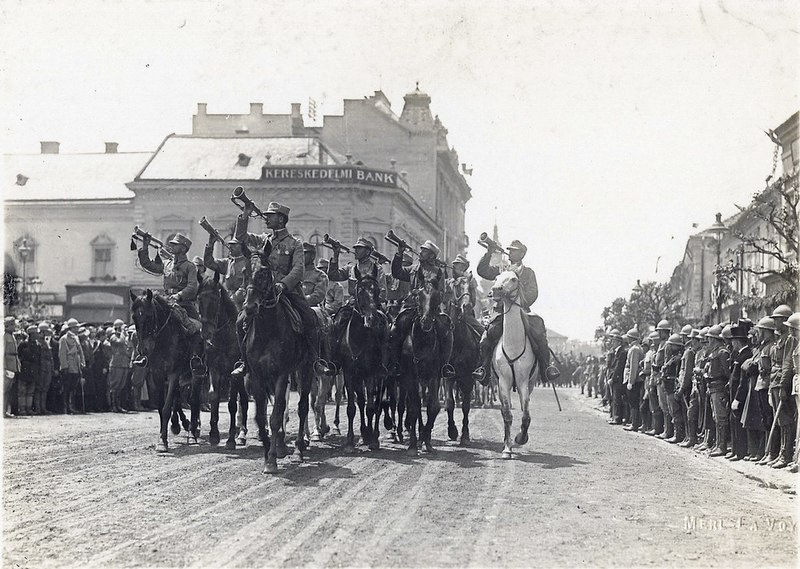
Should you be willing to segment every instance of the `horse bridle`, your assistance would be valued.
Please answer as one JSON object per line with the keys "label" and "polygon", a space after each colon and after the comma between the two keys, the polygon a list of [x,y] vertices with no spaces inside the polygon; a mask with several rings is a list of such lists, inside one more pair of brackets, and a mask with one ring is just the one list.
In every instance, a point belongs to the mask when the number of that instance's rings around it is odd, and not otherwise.
{"label": "horse bridle", "polygon": [[[167,317],[163,325],[154,333],[148,336],[146,336],[155,339],[161,334],[168,324],[172,316],[173,311],[169,309]],[[149,301],[153,306],[154,311],[157,316],[158,314],[158,302],[154,300]],[[144,336],[140,339],[144,340],[145,338]],[[157,322],[157,317],[156,318],[156,324]],[[152,327],[155,328],[155,325]]]}
{"label": "horse bridle", "polygon": [[[235,322],[236,318],[229,318],[224,324],[220,326],[219,321],[222,303],[222,294],[221,285],[216,285],[220,288],[216,288],[216,311],[213,323],[215,334],[221,330],[223,330],[230,326]],[[210,321],[201,315],[201,325],[202,325]],[[209,344],[213,346],[213,342],[209,341]]]}
{"label": "horse bridle", "polygon": [[[379,286],[378,281],[371,276],[367,275],[356,281],[355,288],[356,286],[355,297],[355,301],[353,305],[353,310],[361,316],[363,317],[365,316],[360,309],[358,300],[359,292],[362,288],[362,287],[366,286],[366,282],[372,283],[372,287]],[[374,301],[374,291],[368,291],[372,297]]]}

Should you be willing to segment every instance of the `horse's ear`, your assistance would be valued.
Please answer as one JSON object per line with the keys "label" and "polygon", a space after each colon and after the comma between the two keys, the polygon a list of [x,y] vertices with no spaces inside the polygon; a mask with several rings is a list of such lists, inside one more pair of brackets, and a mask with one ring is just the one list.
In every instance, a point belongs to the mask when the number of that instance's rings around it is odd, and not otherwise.
{"label": "horse's ear", "polygon": [[146,297],[149,302],[151,302],[153,299],[153,294],[152,290],[148,288],[147,290],[146,288]]}
{"label": "horse's ear", "polygon": [[218,271],[214,271],[214,274],[213,281],[215,284],[219,284],[220,278],[220,274]]}
{"label": "horse's ear", "polygon": [[357,281],[361,281],[362,277],[357,265],[355,265],[354,268],[354,274],[356,278]]}
{"label": "horse's ear", "polygon": [[136,301],[137,297],[135,293],[134,293],[132,289],[129,289],[129,294],[131,301],[132,302]]}

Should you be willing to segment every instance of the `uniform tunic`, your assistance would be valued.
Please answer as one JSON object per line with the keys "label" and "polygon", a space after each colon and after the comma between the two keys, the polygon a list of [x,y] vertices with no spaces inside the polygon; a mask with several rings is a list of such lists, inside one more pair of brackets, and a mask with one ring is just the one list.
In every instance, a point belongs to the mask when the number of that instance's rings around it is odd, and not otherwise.
{"label": "uniform tunic", "polygon": [[214,258],[213,253],[213,247],[206,244],[204,251],[204,255],[203,262],[208,270],[217,272],[224,276],[223,285],[229,293],[237,308],[240,308],[246,293],[246,288],[249,283],[250,277],[250,264],[248,260],[243,254],[236,257],[230,256],[226,258]]}
{"label": "uniform tunic", "polygon": [[302,289],[308,303],[311,307],[317,307],[322,305],[325,299],[325,295],[328,287],[328,278],[324,272],[313,267],[306,268],[303,276]]}
{"label": "uniform tunic", "polygon": [[152,261],[149,257],[148,250],[140,249],[138,253],[139,261],[142,267],[151,273],[163,275],[163,288],[165,295],[177,295],[177,304],[184,308],[191,318],[199,319],[195,302],[199,286],[196,265],[187,259],[184,254],[164,261],[157,255]]}
{"label": "uniform tunic", "polygon": [[355,294],[355,286],[358,280],[355,271],[357,267],[361,276],[374,275],[378,283],[380,290],[380,297],[381,301],[387,300],[387,281],[386,276],[381,265],[374,262],[369,258],[359,261],[355,264],[348,267],[339,268],[338,263],[338,258],[334,257],[329,263],[327,276],[331,282],[348,282],[348,293],[352,298]]}

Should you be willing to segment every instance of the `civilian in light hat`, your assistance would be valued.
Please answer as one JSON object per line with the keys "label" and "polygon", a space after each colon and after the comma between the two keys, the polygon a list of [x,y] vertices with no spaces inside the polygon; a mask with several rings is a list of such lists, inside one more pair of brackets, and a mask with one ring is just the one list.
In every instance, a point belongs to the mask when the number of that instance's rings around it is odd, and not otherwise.
{"label": "civilian in light hat", "polygon": [[[249,202],[244,205],[242,213],[237,218],[234,236],[245,247],[252,251],[264,250],[265,245],[269,245],[269,263],[271,267],[276,295],[284,294],[300,316],[308,351],[317,373],[330,374],[333,370],[329,363],[319,358],[319,328],[317,316],[308,303],[301,287],[304,271],[304,256],[302,243],[291,235],[286,226],[289,219],[290,208],[272,201],[264,213],[265,223],[271,234],[254,234],[247,231],[249,220],[254,210],[254,204]],[[250,316],[247,310],[243,310],[237,321],[237,332],[242,347],[246,323]],[[247,371],[246,361],[243,354],[231,374],[236,378],[243,378]]]}
{"label": "civilian in light hat", "polygon": [[[130,370],[132,350],[131,341],[123,326],[109,329],[108,336],[109,356],[107,382],[106,403],[109,410],[118,413],[127,413],[122,401],[124,391],[127,386]],[[135,410],[141,410],[140,401],[136,397],[133,402]]]}
{"label": "civilian in light hat", "polygon": [[59,340],[59,370],[62,381],[62,392],[64,409],[65,413],[70,414],[77,412],[74,405],[75,392],[86,364],[86,359],[77,332],[80,326],[76,319],[70,318],[66,323],[67,331]]}
{"label": "civilian in light hat", "polygon": [[663,434],[664,428],[664,417],[659,402],[657,386],[657,374],[654,368],[656,358],[661,348],[661,334],[654,330],[649,333],[648,337],[651,341],[650,348],[644,357],[643,369],[643,373],[645,380],[645,396],[648,401],[648,407],[650,412],[651,420],[650,428],[645,431],[645,434],[652,436],[658,436]]}

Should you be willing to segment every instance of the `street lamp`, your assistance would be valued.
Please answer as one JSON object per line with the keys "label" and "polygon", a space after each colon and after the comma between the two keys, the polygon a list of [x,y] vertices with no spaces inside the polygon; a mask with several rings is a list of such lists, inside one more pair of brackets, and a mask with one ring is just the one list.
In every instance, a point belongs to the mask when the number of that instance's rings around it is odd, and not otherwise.
{"label": "street lamp", "polygon": [[21,283],[20,302],[23,306],[27,306],[27,264],[28,258],[33,249],[27,245],[27,239],[23,238],[17,250],[19,256],[22,262],[22,271],[23,273]]}
{"label": "street lamp", "polygon": [[718,320],[721,321],[722,309],[722,285],[719,271],[721,266],[721,246],[722,240],[729,231],[729,228],[721,221],[721,213],[717,213],[715,223],[709,229],[716,242],[716,248],[717,258],[715,275],[716,293],[714,298],[716,309],[718,312]]}

